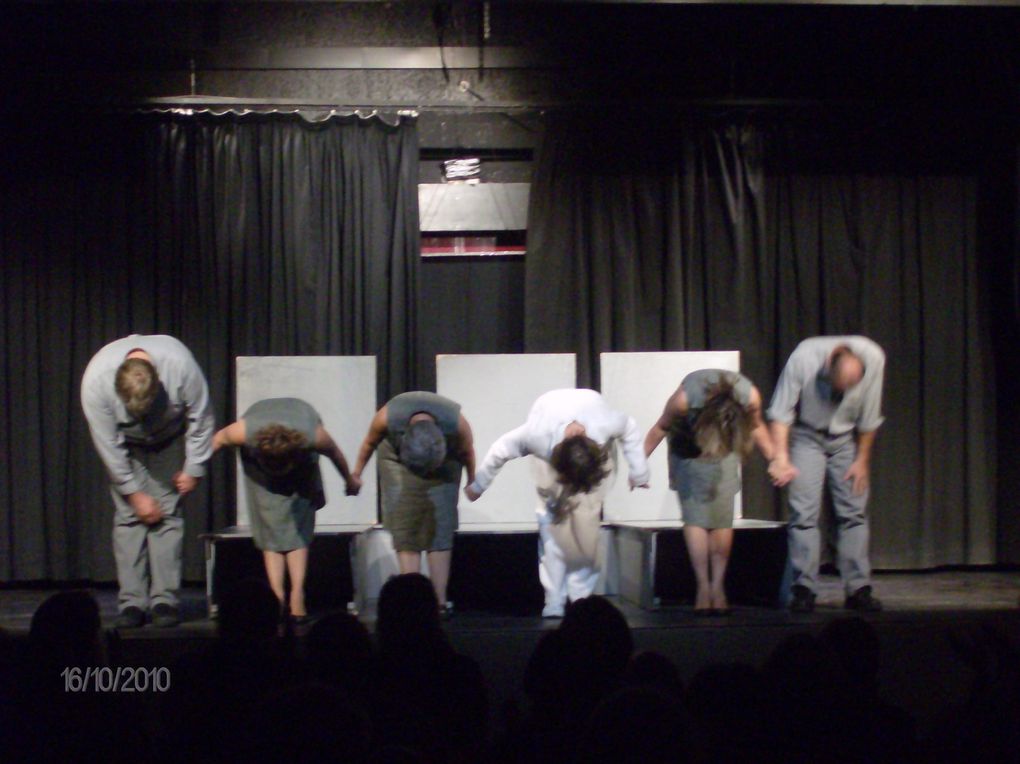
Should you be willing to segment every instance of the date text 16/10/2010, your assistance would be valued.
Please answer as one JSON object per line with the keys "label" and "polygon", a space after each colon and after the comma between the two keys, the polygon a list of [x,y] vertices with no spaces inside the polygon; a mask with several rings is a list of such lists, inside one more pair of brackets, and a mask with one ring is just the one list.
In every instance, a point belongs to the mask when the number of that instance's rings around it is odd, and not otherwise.
{"label": "date text 16/10/2010", "polygon": [[114,667],[65,667],[60,675],[64,680],[64,691],[69,692],[165,692],[169,690],[171,682],[170,670],[165,667],[128,667],[124,666]]}

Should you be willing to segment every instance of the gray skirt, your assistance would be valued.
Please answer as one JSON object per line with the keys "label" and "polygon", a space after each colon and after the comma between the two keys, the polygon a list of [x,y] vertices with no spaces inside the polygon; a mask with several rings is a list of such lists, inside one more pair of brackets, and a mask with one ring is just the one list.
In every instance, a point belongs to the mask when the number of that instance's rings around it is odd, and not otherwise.
{"label": "gray skirt", "polygon": [[261,550],[285,552],[309,546],[314,536],[316,508],[308,498],[298,495],[285,495],[274,493],[246,477],[250,522],[255,547]]}
{"label": "gray skirt", "polygon": [[391,534],[396,552],[442,551],[452,549],[455,532],[458,526],[458,497],[460,485],[460,469],[446,469],[446,465],[438,471],[437,476],[422,477],[412,472],[400,463],[396,451],[390,442],[384,439],[377,449],[384,526]]}
{"label": "gray skirt", "polygon": [[670,454],[671,487],[677,491],[680,503],[682,519],[685,524],[709,529],[732,528],[734,523],[734,499],[741,486],[739,467],[740,461],[734,453],[720,460],[684,459],[675,457]]}

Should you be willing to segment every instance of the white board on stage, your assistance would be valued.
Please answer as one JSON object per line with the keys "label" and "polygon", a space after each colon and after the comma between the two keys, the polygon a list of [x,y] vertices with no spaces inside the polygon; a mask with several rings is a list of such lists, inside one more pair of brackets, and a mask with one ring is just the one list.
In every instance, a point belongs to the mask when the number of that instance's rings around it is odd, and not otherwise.
{"label": "white board on stage", "polygon": [[[601,353],[601,392],[611,406],[634,417],[642,433],[646,433],[659,417],[667,400],[676,390],[685,376],[693,371],[710,368],[739,371],[739,351],[692,351],[686,352]],[[677,494],[669,489],[667,458],[667,444],[664,440],[648,460],[652,475],[649,489],[628,490],[626,463],[620,451],[620,471],[617,480],[605,501],[604,520],[611,522],[648,521],[671,521],[679,523],[681,519]],[[741,517],[741,496],[739,492],[735,498],[735,518]]]}
{"label": "white board on stage", "polygon": [[[472,428],[477,463],[479,467],[488,449],[502,434],[523,424],[535,399],[549,390],[574,387],[576,383],[575,354],[493,354],[437,356],[437,392],[461,404],[463,414]],[[529,463],[527,457],[506,463],[490,487],[477,502],[470,502],[461,494],[459,507],[460,525],[478,529],[484,526],[500,526],[505,529],[508,524],[521,524],[522,528],[535,529],[537,525],[535,510],[537,500]]]}
{"label": "white board on stage", "polygon": [[[268,356],[264,357],[237,357],[236,362],[236,409],[239,417],[255,402],[266,398],[292,397],[304,400],[317,410],[325,428],[339,445],[350,467],[354,466],[359,448],[376,409],[376,360],[374,356]],[[377,483],[375,470],[365,470],[363,487],[357,497],[346,497],[344,483],[334,466],[325,456],[319,456],[327,502],[316,514],[316,525],[371,525],[377,521]],[[238,455],[237,525],[249,526],[247,498],[240,462]]]}

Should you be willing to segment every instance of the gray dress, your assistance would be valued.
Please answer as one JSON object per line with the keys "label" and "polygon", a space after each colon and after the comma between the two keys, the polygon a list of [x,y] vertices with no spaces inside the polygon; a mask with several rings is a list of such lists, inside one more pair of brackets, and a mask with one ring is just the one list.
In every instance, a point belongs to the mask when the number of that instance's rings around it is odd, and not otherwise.
{"label": "gray dress", "polygon": [[[400,394],[387,402],[387,435],[378,449],[383,524],[392,535],[394,547],[398,552],[442,551],[451,549],[458,524],[458,497],[462,466],[458,458],[460,405],[436,393],[416,391]],[[423,411],[433,417],[447,441],[447,458],[434,473],[423,476],[416,475],[399,461],[399,444],[412,416]]]}
{"label": "gray dress", "polygon": [[[252,405],[242,416],[246,430],[246,443],[241,452],[253,539],[258,549],[282,552],[308,547],[314,535],[315,511],[326,504],[315,444],[316,431],[322,421],[314,408],[304,401],[293,398],[264,399]],[[281,476],[268,474],[254,457],[255,434],[270,424],[278,424],[301,433],[309,444],[300,454],[292,470]]]}
{"label": "gray dress", "polygon": [[674,424],[669,433],[669,463],[670,487],[678,492],[684,524],[711,529],[733,527],[734,514],[733,509],[734,497],[741,487],[738,456],[732,453],[721,459],[705,459],[694,441],[693,426],[706,400],[709,390],[724,376],[734,384],[734,396],[745,407],[749,405],[752,385],[749,379],[735,372],[713,369],[694,371],[685,377],[681,384],[687,397],[688,415]]}

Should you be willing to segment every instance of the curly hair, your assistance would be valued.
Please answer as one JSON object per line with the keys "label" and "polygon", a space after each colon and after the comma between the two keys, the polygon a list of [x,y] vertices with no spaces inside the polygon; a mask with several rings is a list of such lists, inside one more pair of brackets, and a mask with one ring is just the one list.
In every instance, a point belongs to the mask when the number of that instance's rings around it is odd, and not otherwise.
{"label": "curly hair", "polygon": [[140,419],[148,413],[159,392],[160,382],[158,374],[152,363],[142,358],[127,358],[118,368],[115,378],[115,389],[118,396],[123,402],[128,413],[135,419]]}
{"label": "curly hair", "polygon": [[721,379],[708,390],[705,403],[698,414],[693,425],[694,440],[701,452],[701,457],[707,459],[720,459],[734,452],[742,459],[746,458],[754,447],[751,433],[754,428],[754,415],[735,397],[733,382],[727,379]]}
{"label": "curly hair", "polygon": [[256,432],[253,438],[256,458],[267,471],[273,474],[281,474],[287,472],[295,463],[297,455],[307,447],[308,442],[304,434],[280,424],[269,424]]}

